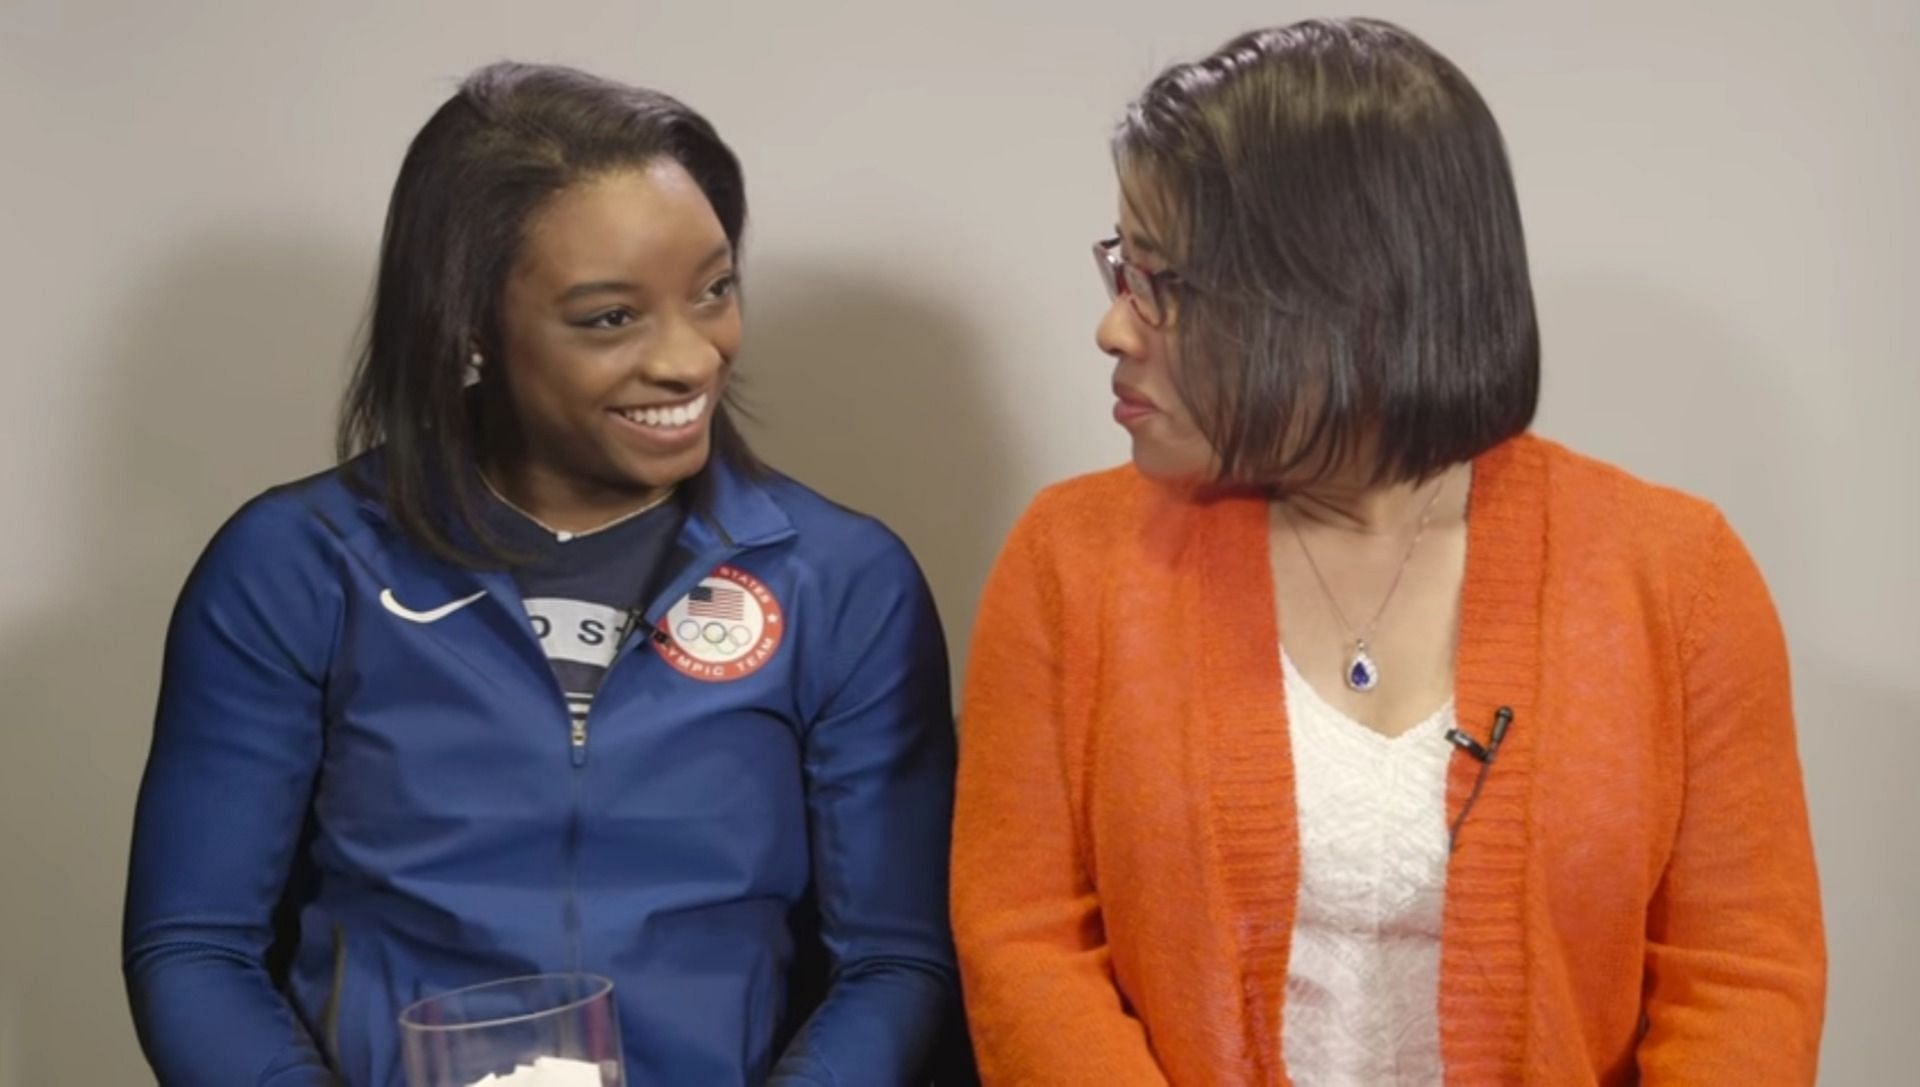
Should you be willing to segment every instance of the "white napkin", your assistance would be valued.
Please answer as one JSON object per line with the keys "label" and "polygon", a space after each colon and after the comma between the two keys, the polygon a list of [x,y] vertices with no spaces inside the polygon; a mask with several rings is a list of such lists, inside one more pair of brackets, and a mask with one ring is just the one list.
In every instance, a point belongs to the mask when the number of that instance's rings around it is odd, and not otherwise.
{"label": "white napkin", "polygon": [[531,1065],[523,1064],[504,1076],[490,1074],[472,1083],[468,1087],[604,1087],[600,1067],[598,1063],[555,1057],[539,1057]]}

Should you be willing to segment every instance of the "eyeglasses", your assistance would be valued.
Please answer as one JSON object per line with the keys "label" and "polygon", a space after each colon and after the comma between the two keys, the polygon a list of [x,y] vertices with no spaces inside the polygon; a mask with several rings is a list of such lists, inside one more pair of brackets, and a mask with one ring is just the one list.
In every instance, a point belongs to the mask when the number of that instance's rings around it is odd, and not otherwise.
{"label": "eyeglasses", "polygon": [[1120,256],[1121,239],[1116,236],[1093,243],[1093,255],[1110,300],[1125,295],[1135,315],[1144,323],[1153,328],[1162,327],[1171,315],[1173,299],[1171,285],[1180,282],[1179,272],[1169,269],[1150,273]]}

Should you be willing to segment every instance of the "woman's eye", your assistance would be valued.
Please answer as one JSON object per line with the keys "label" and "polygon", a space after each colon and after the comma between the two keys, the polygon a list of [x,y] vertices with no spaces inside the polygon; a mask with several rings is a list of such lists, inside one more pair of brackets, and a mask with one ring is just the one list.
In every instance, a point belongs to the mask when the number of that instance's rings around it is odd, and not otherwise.
{"label": "woman's eye", "polygon": [[583,327],[598,329],[614,329],[623,328],[633,323],[638,318],[628,309],[612,309],[589,317],[578,323]]}
{"label": "woman's eye", "polygon": [[701,295],[701,301],[706,302],[723,300],[734,294],[737,288],[738,278],[734,273],[727,273],[713,281]]}

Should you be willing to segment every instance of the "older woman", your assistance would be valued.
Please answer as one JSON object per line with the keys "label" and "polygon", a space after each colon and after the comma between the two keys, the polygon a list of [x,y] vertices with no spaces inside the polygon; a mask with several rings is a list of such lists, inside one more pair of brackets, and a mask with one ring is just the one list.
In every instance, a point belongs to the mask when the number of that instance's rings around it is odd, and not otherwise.
{"label": "older woman", "polygon": [[976,1047],[988,1082],[1121,1084],[1810,1083],[1814,1075],[1824,987],[1823,937],[1780,630],[1759,572],[1723,518],[1707,503],[1644,483],[1528,433],[1538,394],[1538,340],[1516,197],[1496,122],[1460,70],[1409,33],[1378,21],[1312,22],[1242,35],[1204,60],[1167,69],[1128,110],[1115,138],[1119,231],[1094,251],[1112,301],[1096,337],[1114,363],[1115,418],[1132,437],[1132,464],[1044,492],[1017,527],[986,590],[964,702],[953,912]]}

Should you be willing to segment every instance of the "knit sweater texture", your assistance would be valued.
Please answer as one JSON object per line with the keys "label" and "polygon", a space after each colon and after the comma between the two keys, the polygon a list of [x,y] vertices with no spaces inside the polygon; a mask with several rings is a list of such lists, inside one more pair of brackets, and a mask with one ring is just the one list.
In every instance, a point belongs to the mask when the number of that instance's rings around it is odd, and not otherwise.
{"label": "knit sweater texture", "polygon": [[[1808,1085],[1815,1074],[1825,992],[1824,940],[1781,627],[1757,567],[1717,510],[1527,435],[1475,460],[1454,696],[1460,728],[1486,743],[1497,709],[1511,709],[1512,725],[1462,828],[1447,874],[1438,1001],[1447,1084]],[[952,906],[973,1035],[986,1082],[1011,1085],[1273,1085],[1289,1083],[1279,1043],[1299,866],[1295,800],[1263,498],[1198,499],[1149,482],[1128,466],[1047,489],[1017,525],[988,583],[977,623],[963,708]],[[1462,752],[1448,768],[1448,820],[1465,805],[1480,764]]]}

